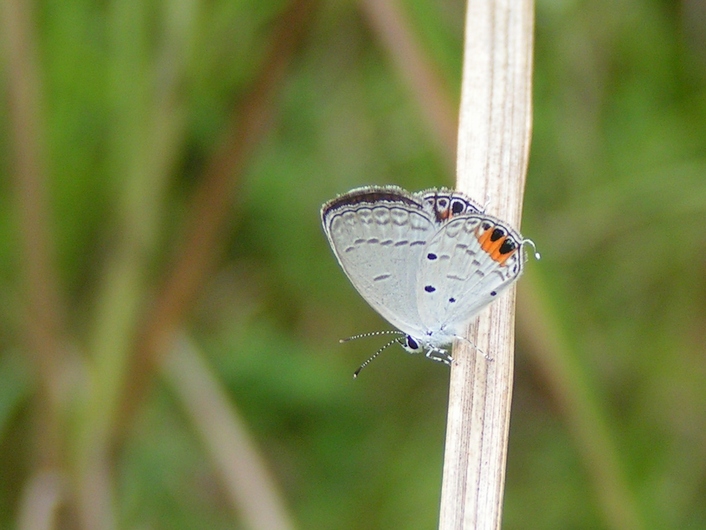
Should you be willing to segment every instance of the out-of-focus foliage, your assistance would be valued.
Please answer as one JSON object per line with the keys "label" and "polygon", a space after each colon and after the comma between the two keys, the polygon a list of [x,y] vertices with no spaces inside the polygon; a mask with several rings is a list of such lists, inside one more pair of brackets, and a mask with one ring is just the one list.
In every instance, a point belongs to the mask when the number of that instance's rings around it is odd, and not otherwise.
{"label": "out-of-focus foliage", "polygon": [[[352,371],[381,344],[373,338],[340,345],[338,338],[389,327],[357,296],[334,260],[319,226],[319,207],[325,200],[358,185],[393,183],[412,190],[454,183],[416,101],[356,2],[319,2],[311,13],[306,34],[275,97],[268,132],[244,165],[215,263],[184,325],[243,417],[300,529],[433,529],[438,517],[448,368],[391,348],[353,381]],[[534,133],[522,231],[536,242],[543,260],[528,263],[528,276],[562,339],[569,362],[580,372],[615,448],[620,469],[646,528],[706,528],[706,195],[706,9],[700,1],[537,1],[536,26]],[[262,69],[274,26],[288,2],[251,0],[82,2],[37,2],[33,14],[39,54],[55,261],[66,310],[67,344],[89,367],[99,345],[100,315],[110,315],[109,263],[128,225],[138,234],[135,259],[142,263],[125,319],[131,332],[149,308],[171,263],[192,198],[241,98]],[[120,528],[235,528],[241,519],[225,498],[218,472],[171,385],[158,377],[118,442],[111,475]],[[602,464],[587,460],[565,418],[569,396],[555,393],[519,335],[504,521],[505,529],[612,528],[590,470]],[[22,260],[7,104],[0,106],[0,448],[0,527],[13,527],[39,444],[33,357],[23,340]],[[464,4],[459,0],[407,0],[400,3],[413,32],[456,101],[460,81]],[[161,125],[153,110],[162,97],[175,98],[164,119],[176,139],[171,148],[151,142]],[[154,149],[175,149],[171,164],[160,172],[149,166]],[[72,448],[78,414],[62,431]],[[174,94],[161,95],[171,76],[179,77]],[[77,383],[71,399],[80,400],[86,388]],[[6,93],[7,73],[4,62],[0,90]],[[114,27],[115,20],[137,20],[127,27]],[[87,376],[78,366],[71,382]]]}

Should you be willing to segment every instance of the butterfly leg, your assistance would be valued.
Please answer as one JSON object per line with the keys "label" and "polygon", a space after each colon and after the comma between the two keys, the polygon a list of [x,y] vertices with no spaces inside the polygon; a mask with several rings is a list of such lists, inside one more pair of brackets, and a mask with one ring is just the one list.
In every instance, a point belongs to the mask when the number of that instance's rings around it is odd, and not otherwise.
{"label": "butterfly leg", "polygon": [[486,360],[486,361],[490,362],[494,360],[490,355],[483,350],[476,346],[473,342],[462,336],[456,336],[456,338],[466,342],[469,346],[478,352],[483,355]]}
{"label": "butterfly leg", "polygon": [[426,351],[426,357],[433,361],[442,362],[445,364],[450,365],[453,361],[453,359],[447,350],[442,349],[438,348],[431,348]]}

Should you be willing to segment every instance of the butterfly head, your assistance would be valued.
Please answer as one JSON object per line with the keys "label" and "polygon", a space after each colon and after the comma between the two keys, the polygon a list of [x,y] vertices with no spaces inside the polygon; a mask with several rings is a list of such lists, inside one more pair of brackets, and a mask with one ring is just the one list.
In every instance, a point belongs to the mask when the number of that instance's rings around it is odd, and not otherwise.
{"label": "butterfly head", "polygon": [[419,342],[409,335],[405,335],[407,336],[402,337],[398,340],[399,344],[408,352],[413,354],[423,351],[423,347]]}

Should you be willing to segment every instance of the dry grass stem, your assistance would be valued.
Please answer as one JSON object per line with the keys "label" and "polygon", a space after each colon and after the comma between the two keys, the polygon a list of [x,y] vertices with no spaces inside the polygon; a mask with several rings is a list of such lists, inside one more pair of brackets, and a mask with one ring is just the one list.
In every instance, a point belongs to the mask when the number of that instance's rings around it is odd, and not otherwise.
{"label": "dry grass stem", "polygon": [[232,114],[223,139],[200,180],[201,184],[194,194],[185,225],[184,235],[170,271],[166,274],[166,280],[143,329],[131,370],[135,377],[131,378],[122,411],[120,424],[126,427],[148,386],[160,355],[167,351],[174,332],[181,324],[192,305],[219,251],[219,237],[238,199],[237,189],[249,157],[268,129],[275,97],[281,88],[291,59],[306,33],[307,22],[316,4],[310,0],[298,0],[284,13],[274,32],[274,40],[259,75]]}
{"label": "dry grass stem", "polygon": [[266,463],[250,436],[246,425],[195,347],[182,337],[164,359],[163,372],[178,395],[192,422],[200,436],[213,463],[213,468],[220,478],[234,512],[240,516],[245,527],[255,530],[289,530],[295,528],[273,478],[268,471]]}
{"label": "dry grass stem", "polygon": [[[467,7],[463,74],[458,143],[457,188],[480,200],[492,198],[487,211],[519,227],[531,132],[531,87],[533,24],[533,3],[529,0],[513,2],[474,0]],[[500,529],[512,388],[514,336],[514,307],[515,293],[512,289],[481,314],[471,328],[468,339],[493,358],[491,362],[473,348],[460,344],[453,350],[456,361],[452,366],[440,518],[440,529]]]}
{"label": "dry grass stem", "polygon": [[61,375],[65,354],[63,341],[64,327],[64,314],[57,274],[54,265],[55,252],[49,201],[44,142],[45,132],[41,95],[43,84],[40,76],[34,23],[32,19],[31,4],[16,0],[8,0],[0,3],[1,34],[6,56],[6,73],[11,152],[15,180],[20,240],[19,269],[23,275],[23,289],[26,294],[25,342],[40,384],[39,412],[38,417],[40,437],[39,462],[41,466],[53,467],[59,464],[61,456],[58,416],[61,405]]}

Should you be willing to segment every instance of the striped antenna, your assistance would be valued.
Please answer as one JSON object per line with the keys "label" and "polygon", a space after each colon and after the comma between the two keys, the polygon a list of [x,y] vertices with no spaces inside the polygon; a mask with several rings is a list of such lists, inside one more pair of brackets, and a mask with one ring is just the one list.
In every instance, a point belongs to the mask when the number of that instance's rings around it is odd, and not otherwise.
{"label": "striped antenna", "polygon": [[371,332],[355,335],[344,339],[340,339],[338,343],[343,343],[354,340],[374,336],[390,334],[403,335],[406,334],[402,332],[397,330],[383,330],[381,331]]}
{"label": "striped antenna", "polygon": [[[375,352],[372,356],[362,363],[360,367],[355,371],[353,375],[354,379],[358,377],[359,373],[369,364],[381,353],[390,346],[396,343],[402,345],[402,339],[403,338],[399,337],[392,340],[383,346]],[[388,334],[394,332],[390,331],[386,333],[384,332],[379,332],[370,334],[362,335],[360,336],[366,336],[380,334]],[[398,332],[399,334],[404,335],[404,333]]]}

